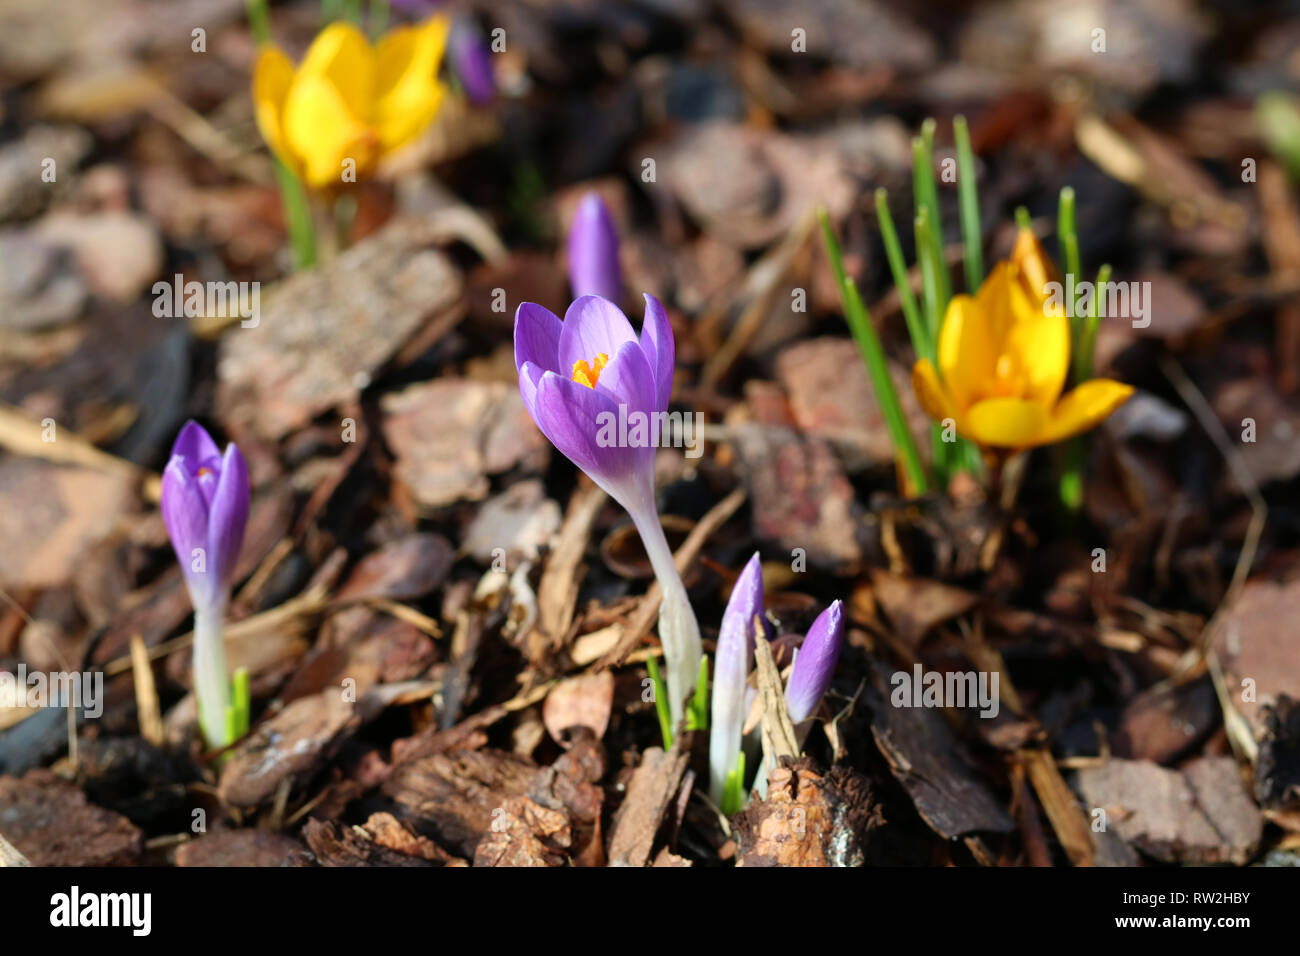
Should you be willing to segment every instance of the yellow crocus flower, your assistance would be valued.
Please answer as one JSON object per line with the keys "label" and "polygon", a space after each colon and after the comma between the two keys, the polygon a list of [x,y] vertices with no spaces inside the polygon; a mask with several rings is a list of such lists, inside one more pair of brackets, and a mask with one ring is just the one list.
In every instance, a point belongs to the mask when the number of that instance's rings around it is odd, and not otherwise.
{"label": "yellow crocus flower", "polygon": [[272,44],[263,48],[256,63],[252,85],[257,125],[269,147],[296,174],[312,188],[325,188],[343,181],[346,160],[353,160],[358,179],[370,172],[380,159],[417,137],[436,116],[446,89],[436,78],[450,27],[445,17],[435,17],[421,24],[397,29],[385,34],[373,48],[362,32],[349,22],[334,22],[319,33],[296,70],[288,56]]}
{"label": "yellow crocus flower", "polygon": [[999,262],[974,295],[957,295],[950,301],[937,344],[938,370],[924,357],[913,367],[912,384],[922,408],[934,420],[953,419],[957,433],[986,449],[1015,451],[1058,442],[1097,425],[1133,394],[1132,386],[1108,379],[1090,379],[1061,396],[1070,365],[1071,329],[1064,309],[1050,302],[1046,286],[1053,276],[1052,265],[1031,231],[1022,229],[1010,260]]}

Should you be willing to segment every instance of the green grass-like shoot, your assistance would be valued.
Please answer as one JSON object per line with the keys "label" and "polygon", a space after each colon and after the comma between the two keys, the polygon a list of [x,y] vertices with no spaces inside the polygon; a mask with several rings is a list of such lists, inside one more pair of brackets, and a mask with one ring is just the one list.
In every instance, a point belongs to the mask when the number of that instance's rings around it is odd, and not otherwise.
{"label": "green grass-like shoot", "polygon": [[924,494],[928,487],[925,469],[901,408],[880,341],[855,283],[846,273],[843,265],[841,248],[835,236],[826,211],[822,208],[818,213],[827,252],[840,294],[846,320],[862,355],[897,456],[901,463],[908,485],[908,494]]}
{"label": "green grass-like shoot", "polygon": [[652,657],[647,660],[647,671],[652,683],[654,702],[665,750],[671,749],[673,741],[673,729],[669,705],[667,687],[662,677],[657,658]]}
{"label": "green grass-like shoot", "polygon": [[721,809],[724,815],[729,816],[738,812],[744,808],[745,800],[744,780],[746,765],[745,753],[742,749],[739,754],[736,767],[728,773],[723,789]]}
{"label": "green grass-like shoot", "polygon": [[984,278],[980,217],[974,159],[967,122],[964,116],[958,115],[953,119],[954,135],[957,151],[958,186],[962,232],[964,245],[964,267],[967,291],[971,296],[977,291]]}
{"label": "green grass-like shoot", "polygon": [[692,731],[702,731],[708,729],[709,705],[709,662],[707,657],[702,657],[700,663],[694,695],[686,713],[686,729]]}

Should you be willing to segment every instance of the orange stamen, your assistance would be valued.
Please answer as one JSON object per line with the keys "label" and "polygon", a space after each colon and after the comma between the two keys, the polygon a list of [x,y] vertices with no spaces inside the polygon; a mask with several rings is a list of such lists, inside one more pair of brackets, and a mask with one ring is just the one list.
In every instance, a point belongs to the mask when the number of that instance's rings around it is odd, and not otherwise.
{"label": "orange stamen", "polygon": [[575,361],[573,365],[572,380],[593,389],[598,381],[599,375],[609,360],[607,353],[599,353],[590,364],[585,360]]}

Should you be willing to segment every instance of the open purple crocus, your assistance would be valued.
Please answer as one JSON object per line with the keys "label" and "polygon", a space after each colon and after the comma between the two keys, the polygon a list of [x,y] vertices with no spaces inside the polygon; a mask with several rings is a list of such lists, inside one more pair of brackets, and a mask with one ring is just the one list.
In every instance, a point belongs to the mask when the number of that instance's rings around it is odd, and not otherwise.
{"label": "open purple crocus", "polygon": [[195,613],[193,659],[195,692],[198,702],[200,728],[211,747],[228,745],[231,692],[221,628],[249,513],[250,497],[248,470],[238,447],[231,442],[223,455],[209,434],[194,421],[188,421],[178,436],[162,478],[161,505],[163,519],[179,562]]}
{"label": "open purple crocus", "polygon": [[[627,510],[640,535],[663,594],[659,612],[659,634],[664,649],[670,713],[675,724],[681,718],[684,700],[694,688],[702,655],[698,626],[661,526],[655,503],[655,449],[670,399],[674,366],[674,341],[667,313],[658,300],[648,294],[642,331],[639,338],[623,312],[609,300],[586,294],[570,304],[563,321],[542,306],[526,302],[518,308],[515,324],[515,355],[522,400],[539,428],[558,449]],[[620,427],[621,422],[642,423],[641,429]]]}

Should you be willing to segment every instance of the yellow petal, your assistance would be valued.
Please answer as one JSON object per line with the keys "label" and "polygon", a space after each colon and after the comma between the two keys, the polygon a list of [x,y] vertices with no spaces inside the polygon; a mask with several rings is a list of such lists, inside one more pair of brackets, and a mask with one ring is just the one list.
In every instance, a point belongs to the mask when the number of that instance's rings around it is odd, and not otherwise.
{"label": "yellow petal", "polygon": [[355,117],[348,108],[338,88],[326,79],[299,74],[294,81],[284,111],[284,135],[289,148],[302,159],[302,176],[310,187],[321,188],[341,183],[349,160],[354,164],[358,178],[372,167],[378,155],[378,141],[373,130]]}
{"label": "yellow petal", "polygon": [[1055,277],[1055,268],[1032,230],[1020,228],[1011,256],[1011,261],[1017,268],[1024,283],[1034,298],[1042,298],[1046,296],[1045,288],[1048,282],[1053,281]]}
{"label": "yellow petal", "polygon": [[1034,309],[1020,290],[1013,290],[1011,296],[1018,319],[1011,327],[1004,346],[1018,370],[1020,381],[1017,391],[1018,396],[1051,407],[1060,395],[1069,368],[1070,352],[1070,328],[1068,319],[1059,310],[1041,307]]}
{"label": "yellow petal", "polygon": [[1043,444],[1054,443],[1093,428],[1108,416],[1134,393],[1133,386],[1107,379],[1092,379],[1081,384],[1062,397],[1053,410],[1039,443]]}
{"label": "yellow petal", "polygon": [[334,86],[342,103],[354,119],[360,122],[369,121],[374,97],[376,65],[375,54],[364,34],[351,23],[336,21],[321,31],[313,41],[297,71],[297,79],[321,79]]}
{"label": "yellow petal", "polygon": [[948,391],[958,408],[965,408],[979,398],[992,380],[998,354],[998,344],[990,336],[989,316],[979,308],[978,300],[966,295],[956,295],[950,302],[941,328],[937,351],[938,364]]}
{"label": "yellow petal", "polygon": [[1010,262],[1005,260],[996,263],[975,295],[975,307],[984,320],[985,331],[994,360],[1002,351],[1007,334],[1017,318],[1017,308],[1013,303],[1013,293],[1018,288],[1018,272]]}
{"label": "yellow petal", "polygon": [[288,150],[283,134],[283,108],[293,79],[294,67],[287,55],[273,45],[267,45],[261,50],[253,72],[252,92],[257,126],[268,146],[280,159],[296,173],[300,173],[301,169],[296,157]]}
{"label": "yellow petal", "polygon": [[923,411],[937,423],[949,418],[956,419],[955,407],[932,363],[924,358],[916,362],[912,370],[912,386]]}
{"label": "yellow petal", "polygon": [[1049,418],[1046,407],[1036,402],[1016,398],[998,397],[981,400],[967,410],[964,420],[960,423],[959,432],[982,446],[1020,450],[1041,443],[1040,436]]}
{"label": "yellow petal", "polygon": [[418,136],[434,119],[443,98],[444,87],[436,78],[447,40],[449,23],[445,17],[434,17],[422,25],[394,30],[382,39],[377,50],[374,119],[384,153],[396,149]]}

